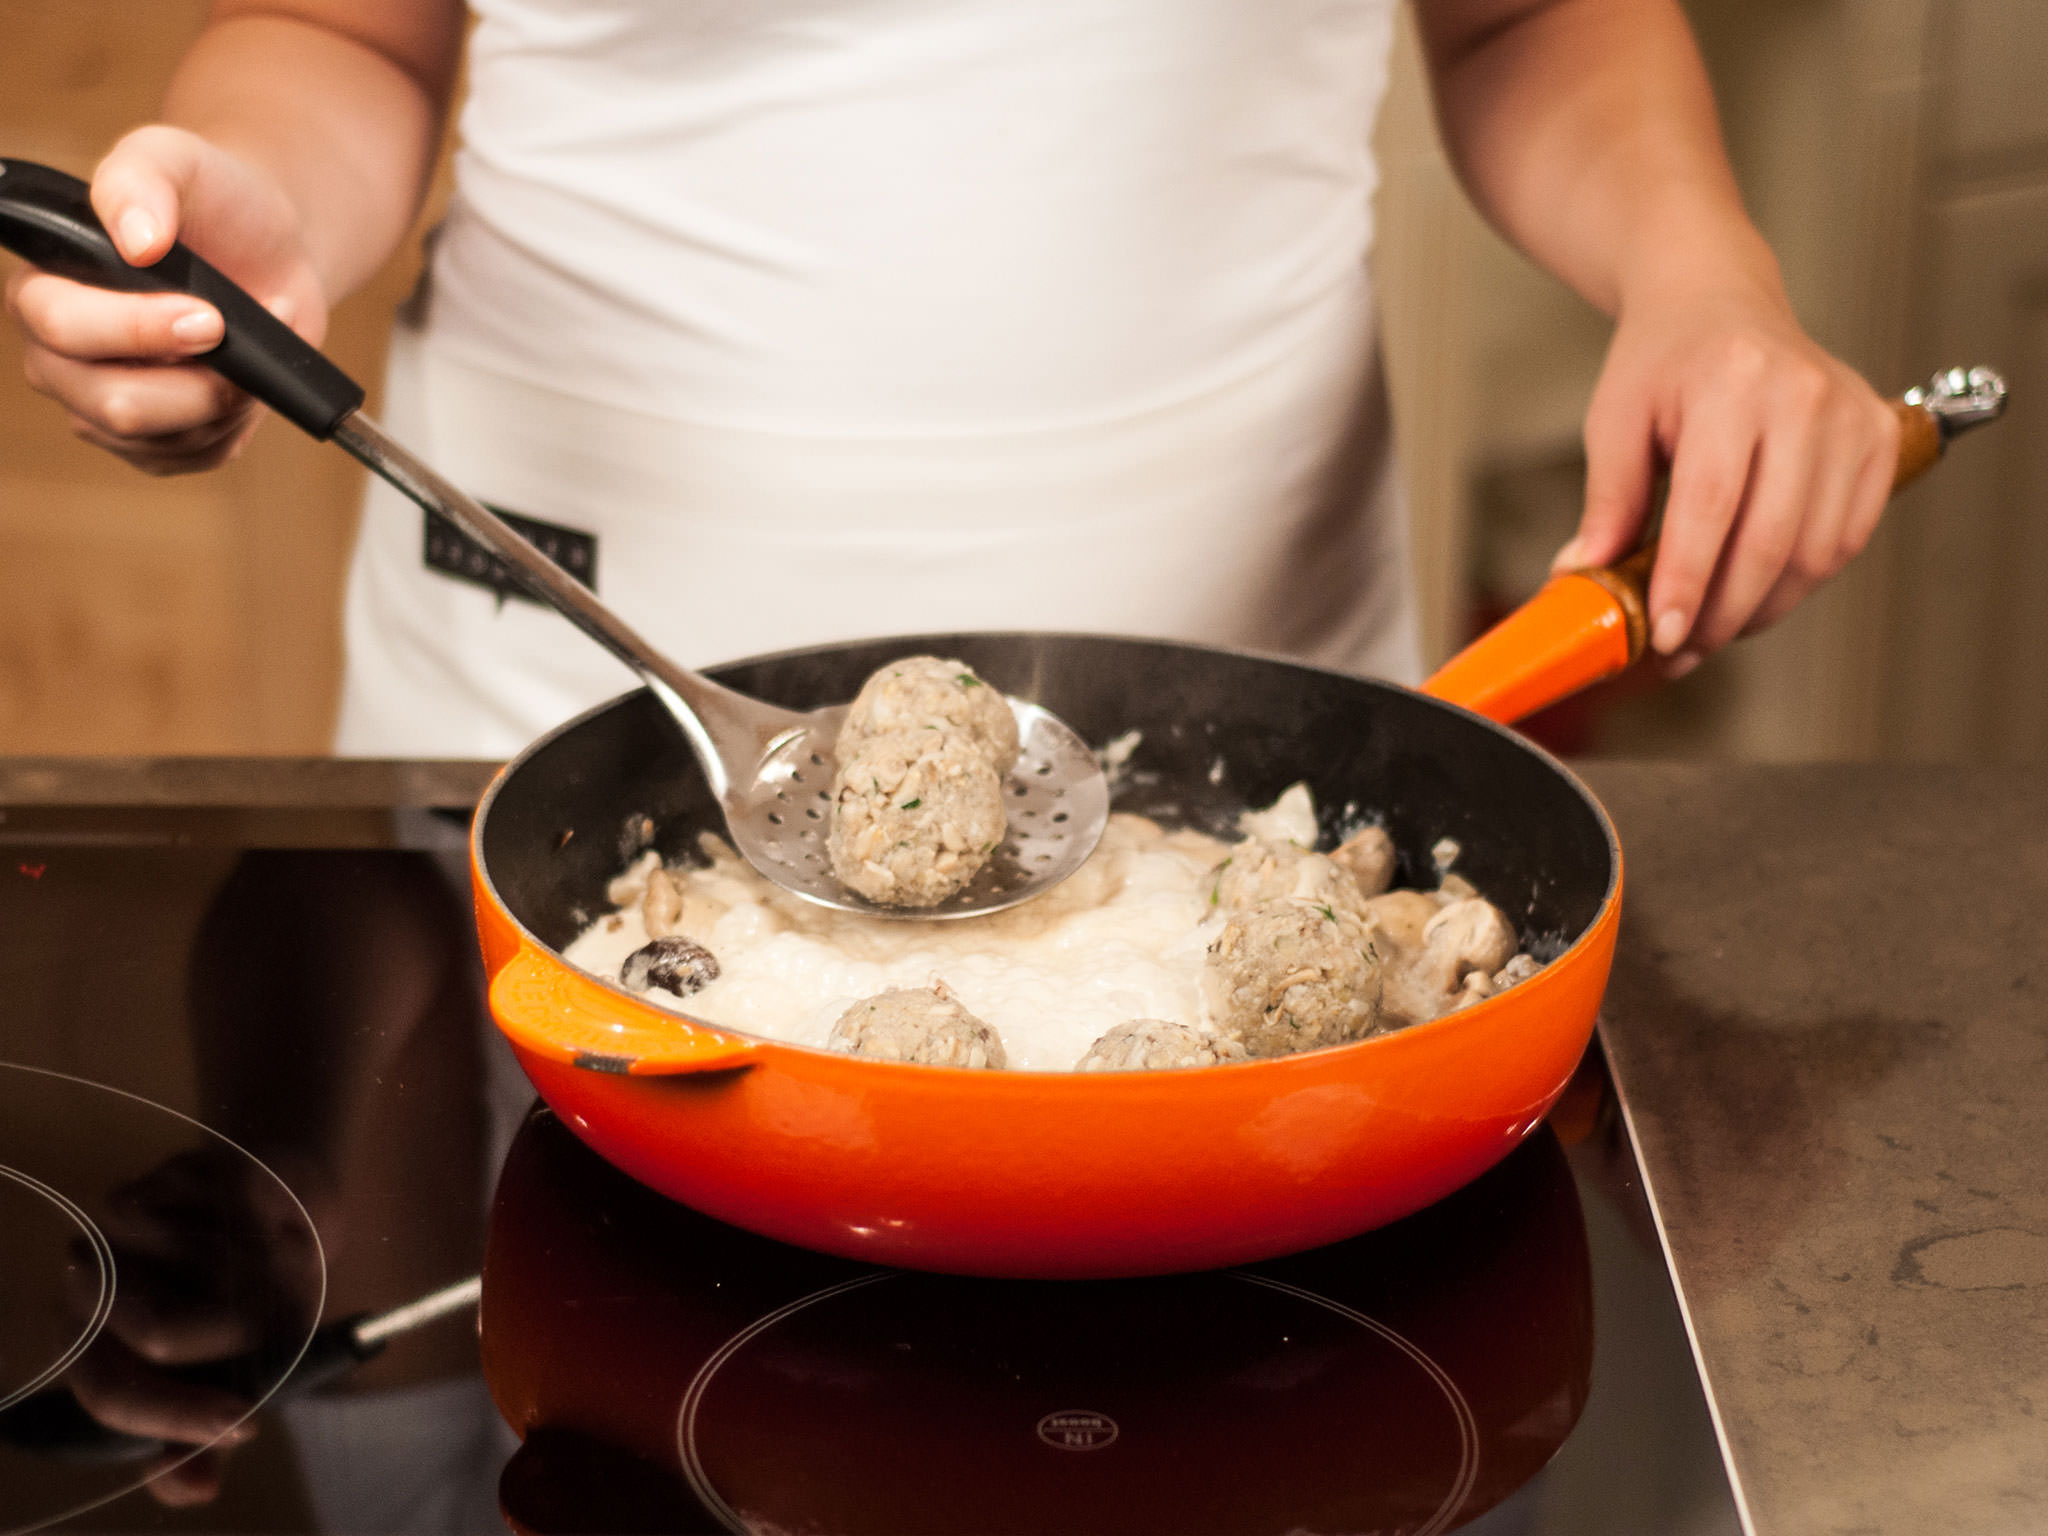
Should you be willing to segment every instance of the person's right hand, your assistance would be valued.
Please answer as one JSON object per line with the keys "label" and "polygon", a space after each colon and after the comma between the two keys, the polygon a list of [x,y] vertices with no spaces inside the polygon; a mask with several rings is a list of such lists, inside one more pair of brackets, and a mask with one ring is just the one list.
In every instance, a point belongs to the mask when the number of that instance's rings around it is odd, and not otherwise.
{"label": "person's right hand", "polygon": [[[30,386],[66,407],[74,433],[152,474],[175,474],[211,468],[235,456],[256,424],[260,410],[246,395],[206,368],[186,361],[218,345],[223,327],[218,311],[200,300],[176,294],[124,294],[95,289],[28,267],[14,273],[6,288],[6,303],[25,334],[24,372]],[[270,175],[190,132],[152,125],[127,134],[97,168],[91,182],[91,202],[124,259],[139,267],[157,261],[180,238],[317,346],[325,334],[328,308],[320,278],[304,246],[298,214]]]}
{"label": "person's right hand", "polygon": [[[120,1281],[104,1326],[63,1382],[91,1418],[120,1433],[166,1442],[146,1472],[152,1497],[169,1506],[203,1503],[218,1494],[227,1456],[256,1432],[248,1397],[279,1385],[280,1371],[259,1369],[234,1388],[179,1374],[178,1368],[217,1364],[305,1338],[320,1303],[325,1270],[321,1249],[305,1210],[272,1172],[226,1144],[210,1143],[180,1152],[142,1177],[111,1192],[100,1215]],[[72,1313],[83,1321],[100,1304],[98,1265],[81,1260],[68,1273]]]}

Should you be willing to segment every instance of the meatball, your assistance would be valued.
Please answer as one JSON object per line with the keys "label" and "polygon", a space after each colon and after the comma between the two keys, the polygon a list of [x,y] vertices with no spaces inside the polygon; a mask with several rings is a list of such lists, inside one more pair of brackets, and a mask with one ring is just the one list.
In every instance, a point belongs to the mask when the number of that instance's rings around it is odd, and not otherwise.
{"label": "meatball", "polygon": [[1247,838],[1216,870],[1210,893],[1212,905],[1240,912],[1269,902],[1292,899],[1328,905],[1349,911],[1355,917],[1363,917],[1364,899],[1353,877],[1329,856],[1289,844]]}
{"label": "meatball", "polygon": [[865,740],[896,733],[933,731],[964,736],[973,741],[999,776],[1006,776],[1020,752],[1019,732],[1008,702],[1000,691],[986,684],[961,662],[917,655],[891,663],[871,675],[858,694],[842,724],[838,750],[842,756]]}
{"label": "meatball", "polygon": [[1265,904],[1233,918],[1209,949],[1202,975],[1203,994],[1217,1032],[1240,1043],[1252,1057],[1274,1056],[1366,1038],[1378,1029],[1382,966],[1362,921],[1339,907],[1287,900]]}
{"label": "meatball", "polygon": [[875,902],[900,907],[932,906],[969,884],[1007,830],[1001,783],[992,767],[966,737],[955,734],[906,732],[866,739],[839,762],[828,848],[835,875],[849,888]]}
{"label": "meatball", "polygon": [[1213,1065],[1220,1062],[1245,1059],[1248,1053],[1238,1040],[1205,1033],[1185,1025],[1162,1020],[1145,1018],[1119,1023],[1094,1042],[1076,1065],[1076,1071],[1159,1070]]}
{"label": "meatball", "polygon": [[689,996],[701,990],[720,975],[719,963],[708,949],[679,934],[657,938],[629,955],[623,963],[620,975],[621,983],[635,992],[658,986],[679,997]]}
{"label": "meatball", "polygon": [[1391,885],[1397,862],[1397,852],[1390,834],[1382,827],[1368,826],[1340,845],[1329,857],[1352,875],[1362,895],[1369,898],[1385,893]]}
{"label": "meatball", "polygon": [[968,1012],[942,980],[926,988],[891,990],[855,1003],[839,1017],[826,1041],[829,1049],[884,1060],[966,1068],[1005,1068],[1007,1059],[1000,1038],[991,1027]]}
{"label": "meatball", "polygon": [[1502,910],[1478,897],[1450,902],[1428,921],[1422,932],[1423,963],[1433,983],[1446,993],[1456,993],[1463,985],[1466,974],[1476,971],[1488,976],[1504,967],[1519,947],[1515,932]]}

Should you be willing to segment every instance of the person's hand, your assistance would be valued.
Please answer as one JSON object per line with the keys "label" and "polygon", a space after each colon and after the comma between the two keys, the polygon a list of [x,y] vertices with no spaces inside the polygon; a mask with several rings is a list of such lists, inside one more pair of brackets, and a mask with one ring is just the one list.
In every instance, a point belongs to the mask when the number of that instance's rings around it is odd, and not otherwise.
{"label": "person's hand", "polygon": [[[24,372],[30,385],[66,407],[75,433],[152,474],[172,474],[211,468],[236,455],[256,424],[258,409],[246,395],[209,370],[186,361],[218,345],[223,329],[218,311],[200,300],[176,294],[127,295],[89,287],[24,267],[7,283],[6,302],[25,334]],[[328,306],[289,199],[267,174],[192,133],[153,125],[125,136],[91,178],[91,201],[124,259],[139,267],[158,260],[180,238],[317,346],[325,333]]]}
{"label": "person's hand", "polygon": [[1668,677],[1682,675],[1728,641],[1770,625],[1849,562],[1868,542],[1888,494],[1897,460],[1899,428],[1893,412],[1856,373],[1807,338],[1775,284],[1743,278],[1671,286],[1626,300],[1584,427],[1588,469],[1585,509],[1578,533],[1558,554],[1555,570],[1607,564],[1635,547],[1648,517],[1656,471],[1668,463],[1670,480],[1657,560],[1648,596],[1650,639]]}
{"label": "person's hand", "polygon": [[[209,1145],[178,1154],[142,1178],[113,1192],[101,1222],[122,1280],[105,1326],[64,1380],[75,1399],[98,1423],[122,1433],[167,1442],[147,1472],[149,1492],[162,1504],[180,1506],[206,1502],[218,1494],[227,1456],[255,1433],[248,1400],[235,1386],[210,1384],[178,1370],[244,1356],[276,1342],[302,1340],[322,1288],[322,1257],[305,1213],[273,1175],[238,1152]],[[97,1265],[79,1264],[73,1271],[73,1311],[87,1317],[97,1302]],[[258,1392],[276,1383],[265,1377],[246,1384]]]}

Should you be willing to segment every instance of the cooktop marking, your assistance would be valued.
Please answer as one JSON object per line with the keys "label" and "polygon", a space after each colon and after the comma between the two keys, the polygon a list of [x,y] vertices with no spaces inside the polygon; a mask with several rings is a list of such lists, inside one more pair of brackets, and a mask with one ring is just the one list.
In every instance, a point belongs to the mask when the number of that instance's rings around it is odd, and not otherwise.
{"label": "cooktop marking", "polygon": [[1105,1448],[1115,1442],[1120,1432],[1117,1422],[1107,1415],[1088,1411],[1065,1411],[1047,1414],[1037,1422],[1036,1432],[1039,1439],[1056,1448],[1071,1451],[1090,1451]]}

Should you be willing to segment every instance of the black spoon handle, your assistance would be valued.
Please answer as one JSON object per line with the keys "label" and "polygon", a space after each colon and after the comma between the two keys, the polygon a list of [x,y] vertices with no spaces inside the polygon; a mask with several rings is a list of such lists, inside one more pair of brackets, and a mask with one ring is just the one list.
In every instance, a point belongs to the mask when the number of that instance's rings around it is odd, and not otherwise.
{"label": "black spoon handle", "polygon": [[122,258],[90,204],[87,184],[63,172],[31,162],[0,158],[0,245],[45,270],[91,286],[131,293],[182,292],[212,304],[223,316],[226,334],[217,347],[192,359],[211,368],[319,440],[330,438],[337,424],[364,403],[364,389],[221,272],[178,242],[155,264],[136,268]]}

